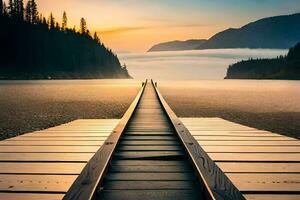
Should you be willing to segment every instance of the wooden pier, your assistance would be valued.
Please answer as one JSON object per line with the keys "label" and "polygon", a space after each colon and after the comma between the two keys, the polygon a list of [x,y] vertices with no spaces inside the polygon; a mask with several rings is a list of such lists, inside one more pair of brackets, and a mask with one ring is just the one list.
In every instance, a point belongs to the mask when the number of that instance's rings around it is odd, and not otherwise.
{"label": "wooden pier", "polygon": [[56,127],[23,135],[0,142],[0,200],[21,199],[43,199],[47,200],[70,199],[112,199],[117,200],[180,199],[262,199],[299,199],[300,189],[299,167],[300,163],[300,142],[295,139],[229,122],[218,118],[178,118],[168,105],[152,81],[146,81],[139,93],[124,115],[121,120],[78,120]]}

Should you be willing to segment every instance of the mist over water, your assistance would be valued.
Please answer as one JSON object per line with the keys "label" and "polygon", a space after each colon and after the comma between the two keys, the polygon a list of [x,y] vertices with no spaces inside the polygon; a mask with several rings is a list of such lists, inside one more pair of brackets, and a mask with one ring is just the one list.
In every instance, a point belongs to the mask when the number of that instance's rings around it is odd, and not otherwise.
{"label": "mist over water", "polygon": [[152,78],[156,80],[196,80],[203,79],[201,80],[214,79],[222,79],[225,77],[227,69],[229,65],[241,60],[251,58],[271,58],[287,54],[288,50],[284,49],[215,49],[211,50],[204,50],[182,51],[153,52],[141,53],[121,53],[117,55],[122,63],[126,63],[130,74],[136,79]]}

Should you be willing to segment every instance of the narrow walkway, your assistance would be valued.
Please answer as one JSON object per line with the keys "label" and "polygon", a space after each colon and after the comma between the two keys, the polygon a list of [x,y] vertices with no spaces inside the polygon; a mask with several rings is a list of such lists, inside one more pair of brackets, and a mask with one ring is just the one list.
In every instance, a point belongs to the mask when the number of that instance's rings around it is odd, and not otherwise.
{"label": "narrow walkway", "polygon": [[156,199],[178,199],[182,200],[197,199],[205,199],[200,191],[204,188],[200,184],[197,177],[192,169],[191,164],[179,140],[178,136],[173,129],[160,103],[152,85],[149,82],[146,86],[144,93],[125,131],[122,135],[120,141],[112,158],[111,164],[105,176],[101,186],[98,187],[95,199],[115,199],[122,200],[141,199],[145,200]]}

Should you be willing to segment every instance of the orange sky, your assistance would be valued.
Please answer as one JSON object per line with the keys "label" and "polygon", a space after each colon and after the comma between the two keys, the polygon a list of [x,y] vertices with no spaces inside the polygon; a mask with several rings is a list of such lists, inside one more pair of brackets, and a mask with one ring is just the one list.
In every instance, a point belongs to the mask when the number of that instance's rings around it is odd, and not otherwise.
{"label": "orange sky", "polygon": [[[57,20],[61,21],[63,10],[67,12],[70,27],[79,26],[79,21],[81,17],[85,17],[88,23],[88,27],[92,32],[97,31],[102,41],[109,47],[116,51],[124,50],[131,51],[146,51],[154,44],[165,41],[174,40],[182,40],[200,38],[208,38],[217,32],[230,27],[238,27],[249,22],[260,18],[274,15],[294,13],[300,10],[300,4],[295,0],[287,0],[282,3],[282,0],[212,0],[208,1],[204,0],[148,0],[37,0],[39,11],[47,16],[52,11]],[[269,6],[271,1],[273,6]]]}

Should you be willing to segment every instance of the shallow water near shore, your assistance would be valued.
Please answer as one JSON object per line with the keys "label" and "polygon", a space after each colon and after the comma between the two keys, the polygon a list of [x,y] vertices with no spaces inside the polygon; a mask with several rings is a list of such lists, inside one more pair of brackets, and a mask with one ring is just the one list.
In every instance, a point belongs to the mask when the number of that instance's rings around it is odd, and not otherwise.
{"label": "shallow water near shore", "polygon": [[[73,120],[81,118],[119,118],[123,115],[141,87],[141,81],[132,80],[51,80],[49,81],[0,81],[0,130],[2,139],[23,133],[55,126]],[[165,98],[177,115],[181,117],[221,117],[233,121],[257,128],[271,131],[293,136],[298,138],[300,131],[300,81],[272,81],[238,80],[202,80],[198,81],[158,81],[158,87]]]}

